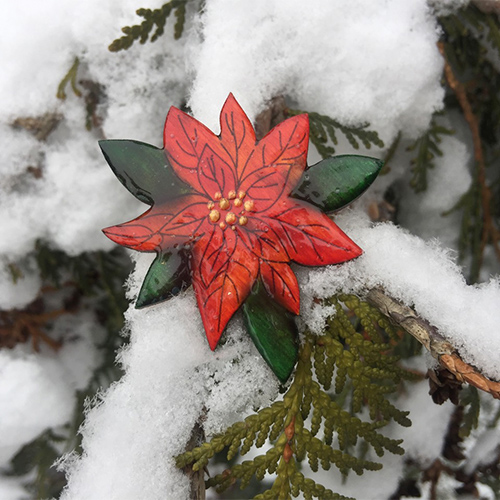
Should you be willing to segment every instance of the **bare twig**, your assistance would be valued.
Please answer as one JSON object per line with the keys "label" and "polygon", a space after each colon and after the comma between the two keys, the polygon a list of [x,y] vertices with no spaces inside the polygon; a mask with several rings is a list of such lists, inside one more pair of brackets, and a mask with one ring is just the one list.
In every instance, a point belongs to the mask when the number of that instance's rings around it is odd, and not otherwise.
{"label": "bare twig", "polygon": [[489,379],[483,375],[476,369],[462,360],[451,343],[445,340],[438,332],[436,328],[427,321],[419,316],[409,307],[392,298],[378,287],[369,291],[366,297],[367,301],[423,345],[440,364],[454,375],[459,382],[469,384],[492,395],[495,399],[500,399],[500,383]]}
{"label": "bare twig", "polygon": [[[190,483],[190,500],[205,500],[206,496],[206,492],[204,476],[205,472],[205,468],[195,471],[192,467],[192,463],[181,470],[188,476]],[[193,427],[190,439],[186,446],[185,451],[189,451],[200,445],[205,439],[205,435],[202,422],[205,418],[205,413],[203,413],[199,421]]]}
{"label": "bare twig", "polygon": [[444,60],[444,73],[447,83],[456,96],[471,131],[473,143],[474,157],[478,171],[478,180],[481,190],[481,200],[484,223],[482,231],[479,258],[479,267],[480,269],[486,244],[491,240],[498,259],[500,260],[500,247],[499,242],[500,236],[498,231],[494,224],[491,212],[491,191],[486,181],[486,168],[481,139],[479,123],[467,96],[466,88],[455,76],[451,66],[446,58],[444,42],[438,42],[438,48]]}

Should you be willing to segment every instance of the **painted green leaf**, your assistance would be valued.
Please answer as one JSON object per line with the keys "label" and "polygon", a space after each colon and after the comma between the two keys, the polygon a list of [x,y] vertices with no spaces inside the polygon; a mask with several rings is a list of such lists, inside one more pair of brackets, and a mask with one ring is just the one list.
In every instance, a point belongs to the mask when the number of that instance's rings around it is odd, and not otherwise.
{"label": "painted green leaf", "polygon": [[285,383],[289,377],[296,363],[298,354],[298,331],[293,316],[286,309],[270,298],[263,285],[259,283],[242,306],[245,325],[247,330],[260,353],[281,382]]}
{"label": "painted green leaf", "polygon": [[323,160],[307,169],[304,174],[301,182],[293,192],[291,196],[308,202],[318,207],[325,212],[337,211],[352,202],[364,192],[374,181],[383,165],[381,160],[369,157],[356,155],[340,155]]}
{"label": "painted green leaf", "polygon": [[127,190],[142,202],[151,205],[191,192],[188,186],[181,181],[175,174],[163,150],[149,144],[131,140],[100,140],[99,144],[106,160],[117,177]]}
{"label": "painted green leaf", "polygon": [[153,262],[147,273],[138,296],[135,307],[140,308],[158,303],[178,294],[190,281],[189,272],[187,264],[183,258],[179,253],[165,253],[157,256]]}

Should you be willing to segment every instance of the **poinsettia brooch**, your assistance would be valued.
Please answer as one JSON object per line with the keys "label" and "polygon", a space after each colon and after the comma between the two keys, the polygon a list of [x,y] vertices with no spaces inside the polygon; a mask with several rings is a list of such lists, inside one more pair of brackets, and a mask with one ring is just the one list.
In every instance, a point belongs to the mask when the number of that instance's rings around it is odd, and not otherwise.
{"label": "poinsettia brooch", "polygon": [[221,111],[219,137],[191,116],[174,107],[169,110],[164,129],[164,149],[133,140],[105,140],[99,142],[105,158],[120,181],[139,200],[152,207],[132,221],[103,229],[105,235],[118,244],[143,252],[156,252],[157,256],[146,275],[136,303],[137,309],[168,299],[192,283],[210,347],[214,350],[228,322],[237,310],[241,308],[247,330],[264,358],[282,382],[287,380],[297,360],[297,331],[293,315],[299,315],[300,295],[296,277],[290,266],[291,262],[308,266],[321,266],[341,263],[359,256],[363,251],[324,213],[337,210],[354,200],[373,182],[383,164],[379,160],[362,156],[340,156],[326,159],[308,168],[306,162],[309,138],[309,122],[306,114],[289,118],[275,127],[258,142],[252,124],[231,93]]}

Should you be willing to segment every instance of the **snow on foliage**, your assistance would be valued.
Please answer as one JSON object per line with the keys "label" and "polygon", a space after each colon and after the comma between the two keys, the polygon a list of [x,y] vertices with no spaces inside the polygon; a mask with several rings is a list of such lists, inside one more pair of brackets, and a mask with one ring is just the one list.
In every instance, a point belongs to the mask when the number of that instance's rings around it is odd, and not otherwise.
{"label": "snow on foliage", "polygon": [[[180,106],[185,96],[195,116],[217,132],[220,107],[231,90],[252,119],[278,92],[289,96],[300,109],[322,112],[350,126],[368,122],[389,145],[400,129],[413,138],[428,126],[432,114],[442,106],[442,60],[435,46],[439,35],[436,22],[425,0],[375,2],[364,0],[290,2],[212,0],[178,42],[168,32],[157,41],[111,55],[106,49],[121,27],[135,22],[134,10],[139,7],[159,8],[161,0],[71,3],[53,0],[41,3],[25,1],[7,3],[2,9],[2,35],[8,43],[0,77],[0,139],[1,143],[0,254],[0,308],[22,307],[36,296],[41,281],[28,260],[23,263],[25,277],[14,284],[9,278],[7,263],[27,257],[39,237],[72,255],[88,250],[112,248],[98,229],[138,215],[142,207],[119,185],[98,151],[96,140],[102,137],[139,139],[160,146],[163,121],[170,105]],[[138,311],[131,306],[126,314],[131,344],[118,355],[126,374],[94,403],[82,428],[83,456],[69,456],[64,465],[70,479],[64,500],[189,498],[187,478],[175,468],[172,457],[182,451],[200,414],[206,413],[205,431],[209,434],[221,431],[255,406],[264,405],[277,396],[278,383],[235,318],[228,328],[226,344],[210,352],[191,289],[169,302]],[[336,221],[364,250],[363,257],[345,265],[316,270],[299,269],[302,292],[302,313],[309,327],[318,332],[329,310],[312,306],[312,299],[342,290],[359,292],[378,284],[434,324],[459,350],[464,359],[482,368],[490,376],[500,380],[500,337],[491,337],[500,321],[498,280],[476,287],[467,286],[447,247],[456,245],[444,219],[436,228],[420,228],[411,213],[406,213],[407,223],[431,243],[389,224],[370,225],[360,208],[344,212]],[[24,444],[49,427],[61,425],[70,420],[76,389],[84,386],[97,359],[89,343],[95,320],[83,316],[75,329],[81,342],[65,347],[58,353],[31,354],[23,348],[0,352],[0,458],[5,462]],[[434,188],[411,203],[419,217],[449,209],[471,181],[466,169],[468,150],[454,137],[443,146],[453,151],[453,159],[436,169]],[[429,408],[436,414],[435,421],[445,422],[450,407],[434,407],[422,387],[400,404],[410,410],[414,426],[402,436],[411,455],[430,461],[438,455],[445,428],[428,426]],[[78,55],[84,77],[105,85],[101,128],[90,133],[85,130],[85,109],[69,89],[65,102],[55,99],[57,85]],[[340,492],[364,498],[375,484],[381,497],[394,491],[401,468],[400,458],[384,457],[386,482],[378,473],[367,474],[360,482],[349,480]],[[18,117],[60,112],[64,118],[44,143],[36,140],[30,132],[9,126]],[[139,254],[129,287],[133,299],[152,258]],[[27,164],[42,165],[43,177],[35,181],[24,173]],[[385,187],[405,174],[396,166],[379,184]],[[0,491],[16,491],[18,484],[1,482]],[[444,200],[442,186],[448,186],[452,175],[453,183]],[[446,1],[446,7],[465,3]]]}

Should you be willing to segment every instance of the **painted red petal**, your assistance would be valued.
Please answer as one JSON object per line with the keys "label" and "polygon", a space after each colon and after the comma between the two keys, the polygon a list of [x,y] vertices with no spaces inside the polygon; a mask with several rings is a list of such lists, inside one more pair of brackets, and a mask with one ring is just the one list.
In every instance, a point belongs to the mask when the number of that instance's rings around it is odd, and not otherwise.
{"label": "painted red petal", "polygon": [[266,211],[278,200],[284,196],[288,196],[298,183],[306,167],[309,131],[309,123],[307,115],[298,115],[281,123],[274,128],[259,142],[251,159],[246,165],[242,172],[240,189],[246,192],[249,198],[255,202],[255,210],[259,212]]}
{"label": "painted red petal", "polygon": [[228,228],[224,231],[217,225],[213,225],[211,232],[194,245],[192,253],[191,266],[193,285],[205,330],[210,347],[214,350],[227,323],[249,294],[258,274],[259,265],[257,257],[250,252],[233,231]]}
{"label": "painted red petal", "polygon": [[283,263],[271,262],[263,260],[260,266],[260,275],[267,291],[273,298],[287,309],[296,315],[300,313],[300,295],[298,283],[296,277],[289,264]]}
{"label": "painted red petal", "polygon": [[212,186],[207,187],[200,168],[207,164],[199,165],[208,144],[216,156],[222,159],[222,164],[228,165],[223,170],[226,180],[219,180],[220,183],[226,183],[228,191],[236,188],[232,162],[226,152],[222,147],[218,136],[197,120],[176,108],[172,106],[168,113],[164,129],[164,145],[167,156],[177,176],[186,183],[200,193],[204,193],[211,197],[213,197]]}
{"label": "painted red petal", "polygon": [[222,109],[220,117],[221,134],[220,139],[223,147],[232,160],[238,181],[241,179],[242,175],[247,169],[249,162],[253,161],[255,154],[256,139],[255,132],[251,123],[247,116],[232,94],[229,94]]}
{"label": "painted red petal", "polygon": [[207,198],[199,195],[187,195],[161,205],[155,206],[134,220],[120,225],[110,227],[102,230],[108,237],[119,244],[140,251],[158,251],[187,243],[199,237],[204,231],[203,227],[205,223],[210,224],[208,217]]}
{"label": "painted red petal", "polygon": [[273,226],[269,223],[269,219],[263,220],[256,216],[250,217],[246,226],[242,227],[236,226],[236,232],[248,249],[260,258],[273,262],[283,262],[288,263],[290,259],[285,249],[280,240],[280,235],[275,232]]}
{"label": "painted red petal", "polygon": [[203,185],[203,187],[210,198],[214,198],[215,193],[220,192],[225,198],[229,191],[236,191],[237,184],[234,172],[234,167],[226,162],[224,158],[219,155],[210,145],[207,145],[202,152],[198,166],[199,178]]}
{"label": "painted red petal", "polygon": [[209,287],[211,283],[220,272],[227,268],[229,262],[235,252],[237,240],[233,231],[231,230],[226,231],[221,229],[218,224],[213,224],[207,228],[206,233],[202,239],[193,246],[193,254],[197,257],[193,259],[192,272],[198,275],[204,287]]}
{"label": "painted red petal", "polygon": [[288,199],[286,203],[277,204],[269,214],[269,223],[285,248],[291,260],[303,265],[320,266],[339,263],[350,260],[361,255],[362,251],[331,219],[321,212],[308,204],[297,200]]}
{"label": "painted red petal", "polygon": [[157,250],[160,246],[162,239],[161,235],[152,231],[149,227],[142,224],[139,218],[121,225],[111,226],[102,230],[107,237],[118,244],[135,250],[146,252],[151,252]]}
{"label": "painted red petal", "polygon": [[143,221],[162,235],[165,246],[169,247],[173,244],[182,244],[195,239],[204,233],[204,224],[210,224],[208,217],[209,213],[207,205],[207,198],[199,195],[189,195],[182,198],[161,205],[153,208],[151,215],[144,217]]}

